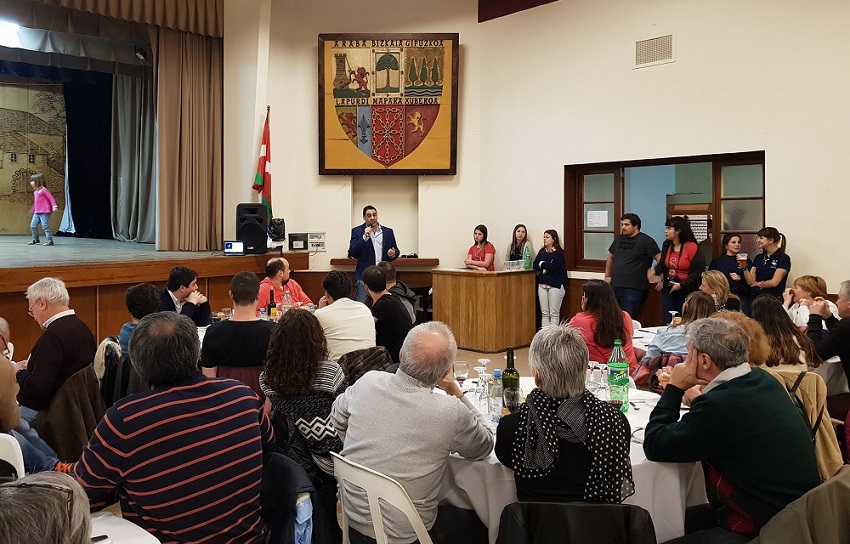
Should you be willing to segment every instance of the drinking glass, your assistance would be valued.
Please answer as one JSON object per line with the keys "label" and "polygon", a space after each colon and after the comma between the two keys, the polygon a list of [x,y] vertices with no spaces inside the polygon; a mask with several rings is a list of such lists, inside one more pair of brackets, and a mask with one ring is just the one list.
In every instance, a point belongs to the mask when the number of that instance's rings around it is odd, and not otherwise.
{"label": "drinking glass", "polygon": [[673,321],[678,314],[680,312],[673,310],[672,310],[667,313],[670,313],[671,317],[671,325]]}
{"label": "drinking glass", "polygon": [[596,392],[596,396],[601,400],[608,400],[608,369],[607,364],[598,363],[596,366],[596,370],[598,373],[598,388]]}
{"label": "drinking glass", "polygon": [[490,359],[486,358],[479,358],[481,359],[477,359],[477,361],[479,364],[479,365],[484,367],[486,372],[486,368],[489,363],[490,363]]}
{"label": "drinking glass", "polygon": [[506,387],[503,392],[504,405],[512,414],[518,411],[522,403],[522,390],[517,387]]}
{"label": "drinking glass", "polygon": [[468,363],[465,361],[455,361],[453,366],[454,374],[455,379],[457,380],[459,384],[461,389],[463,389],[463,385],[468,377],[469,371]]}
{"label": "drinking glass", "polygon": [[485,372],[483,372],[479,374],[478,379],[479,385],[477,389],[476,389],[478,401],[478,405],[482,414],[489,414],[489,387],[488,387],[491,375]]}

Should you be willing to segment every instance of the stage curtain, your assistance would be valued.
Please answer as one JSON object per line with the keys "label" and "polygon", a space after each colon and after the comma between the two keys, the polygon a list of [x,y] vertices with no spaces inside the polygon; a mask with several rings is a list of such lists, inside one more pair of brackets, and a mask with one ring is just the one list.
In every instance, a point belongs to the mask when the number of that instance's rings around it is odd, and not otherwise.
{"label": "stage curtain", "polygon": [[36,0],[42,3],[56,5],[66,8],[149,25],[218,38],[223,37],[223,4],[225,0]]}
{"label": "stage curtain", "polygon": [[223,45],[221,39],[160,28],[151,31],[156,35],[151,41],[157,68],[156,72],[158,140],[158,200],[159,208],[157,249],[193,251],[219,250],[222,242],[222,177]]}
{"label": "stage curtain", "polygon": [[117,240],[149,243],[154,243],[156,239],[155,119],[153,79],[116,75],[113,80],[112,167],[111,190],[111,215],[113,235]]}

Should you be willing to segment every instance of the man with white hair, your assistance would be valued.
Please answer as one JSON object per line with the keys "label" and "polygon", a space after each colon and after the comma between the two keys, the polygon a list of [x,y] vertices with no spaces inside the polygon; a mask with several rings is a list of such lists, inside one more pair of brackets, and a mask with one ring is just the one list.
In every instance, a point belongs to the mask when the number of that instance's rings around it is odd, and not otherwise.
{"label": "man with white hair", "polygon": [[22,418],[31,423],[40,411],[46,409],[55,394],[70,376],[92,363],[97,347],[93,334],[86,324],[75,315],[75,311],[69,308],[69,295],[64,283],[60,279],[48,277],[36,282],[27,288],[28,312],[44,331],[34,346],[28,359],[14,363],[17,381],[20,387],[17,397]]}
{"label": "man with white hair", "polygon": [[[724,319],[709,318],[696,321],[689,326],[688,356],[685,362],[673,367],[670,380],[651,415],[645,431],[644,450],[649,460],[660,462],[702,462],[705,468],[707,489],[710,505],[689,507],[686,517],[686,541],[712,542],[716,541],[731,542],[729,531],[743,535],[742,543],[756,537],[761,527],[788,504],[819,484],[820,478],[810,431],[782,385],[768,373],[748,364],[749,338],[740,326]],[[698,384],[705,384],[703,392],[693,400],[690,410],[680,418],[680,407],[685,391]],[[699,537],[689,534],[700,531]]]}
{"label": "man with white hair", "polygon": [[[460,513],[450,507],[437,506],[437,497],[448,458],[453,452],[469,459],[486,459],[492,451],[494,439],[484,419],[454,381],[452,367],[457,349],[455,339],[447,326],[439,322],[428,322],[413,328],[406,337],[400,352],[400,365],[396,374],[378,371],[368,372],[335,401],[330,416],[335,429],[343,441],[342,455],[353,461],[374,469],[398,481],[410,496],[434,542],[473,542],[470,538],[456,533],[460,530],[482,526],[473,513],[464,511],[473,521],[459,521]],[[365,494],[352,488],[346,495],[351,499],[347,513],[351,528],[352,544],[376,542]],[[384,526],[392,542],[406,543],[416,541],[416,536],[403,514],[391,507],[384,510]],[[431,391],[438,384],[447,394]]]}

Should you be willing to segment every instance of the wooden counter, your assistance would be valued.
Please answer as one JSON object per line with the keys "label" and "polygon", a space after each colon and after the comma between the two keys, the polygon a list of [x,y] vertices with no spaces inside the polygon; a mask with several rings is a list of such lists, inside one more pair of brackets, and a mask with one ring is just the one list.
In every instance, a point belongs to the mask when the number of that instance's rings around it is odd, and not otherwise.
{"label": "wooden counter", "polygon": [[509,346],[519,347],[529,345],[535,333],[535,271],[477,271],[458,269],[433,269],[432,273],[433,289],[433,319],[446,323],[454,333],[459,348],[483,352],[496,352],[505,350]]}
{"label": "wooden counter", "polygon": [[[439,259],[435,258],[409,258],[401,257],[392,261],[391,261],[394,267],[420,267],[431,268],[439,265]],[[350,266],[355,267],[357,264],[357,259],[343,258],[332,258],[329,263],[333,266]]]}

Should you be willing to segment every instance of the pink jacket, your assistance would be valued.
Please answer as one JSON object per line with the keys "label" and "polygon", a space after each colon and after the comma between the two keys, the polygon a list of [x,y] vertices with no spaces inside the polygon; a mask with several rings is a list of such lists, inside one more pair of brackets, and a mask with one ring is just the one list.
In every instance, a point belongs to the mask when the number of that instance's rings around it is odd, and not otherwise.
{"label": "pink jacket", "polygon": [[57,204],[53,196],[47,188],[42,187],[34,192],[34,203],[29,213],[51,213],[57,208]]}

